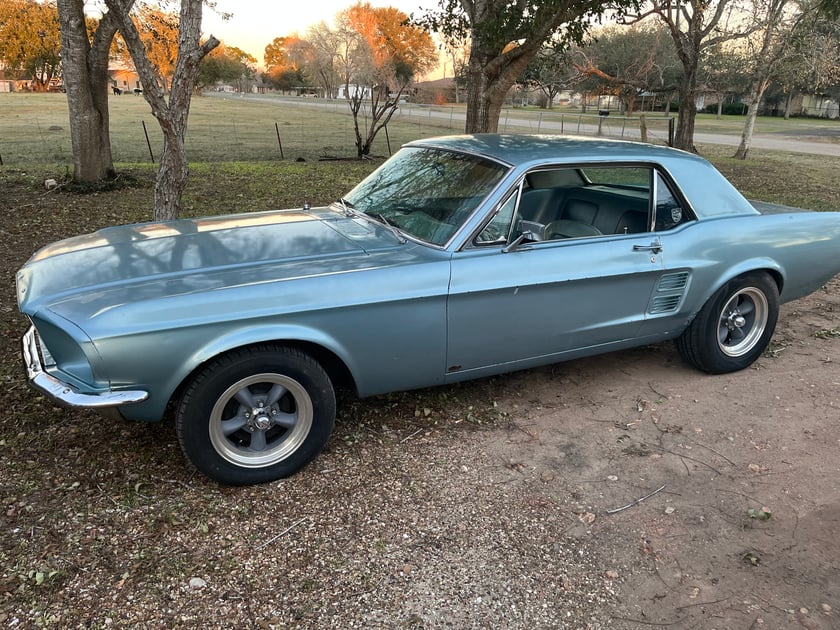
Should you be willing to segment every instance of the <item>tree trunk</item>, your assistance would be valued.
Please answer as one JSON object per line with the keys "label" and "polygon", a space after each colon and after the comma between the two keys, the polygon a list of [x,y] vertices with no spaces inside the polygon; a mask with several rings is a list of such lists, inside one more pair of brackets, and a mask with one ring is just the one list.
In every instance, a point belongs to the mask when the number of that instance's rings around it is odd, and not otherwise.
{"label": "tree trunk", "polygon": [[694,133],[696,114],[697,86],[697,66],[692,67],[684,67],[686,73],[683,78],[680,90],[680,99],[677,125],[674,140],[674,146],[679,149],[696,152],[694,145]]}
{"label": "tree trunk", "polygon": [[483,53],[474,45],[471,50],[468,68],[469,86],[467,92],[465,133],[497,133],[501,109],[508,92],[536,52],[523,53],[518,56],[501,57],[492,53]]}
{"label": "tree trunk", "polygon": [[792,104],[793,96],[793,92],[791,89],[786,96],[784,116],[784,120],[789,120],[791,113]]}
{"label": "tree trunk", "polygon": [[478,57],[471,54],[468,69],[468,75],[469,87],[467,91],[465,133],[497,133],[499,119],[504,96],[495,99],[494,81],[498,78],[489,74],[487,66],[480,61]]}
{"label": "tree trunk", "polygon": [[101,21],[92,47],[89,39],[84,14],[84,2],[73,0],[58,0],[61,35],[63,74],[67,95],[74,166],[74,181],[82,183],[93,183],[113,178],[117,175],[113,165],[110,141],[108,99],[108,52],[115,30],[107,16]]}
{"label": "tree trunk", "polygon": [[769,82],[768,80],[759,80],[754,82],[750,96],[751,100],[747,111],[747,115],[744,127],[742,132],[740,144],[733,157],[737,159],[745,160],[748,156],[754,131],[756,121],[760,104]]}
{"label": "tree trunk", "polygon": [[154,192],[155,196],[155,220],[170,220],[178,218],[181,210],[181,200],[188,181],[189,170],[183,134],[186,128],[184,124],[181,134],[176,129],[161,122],[161,126],[164,136],[164,144],[158,168]]}

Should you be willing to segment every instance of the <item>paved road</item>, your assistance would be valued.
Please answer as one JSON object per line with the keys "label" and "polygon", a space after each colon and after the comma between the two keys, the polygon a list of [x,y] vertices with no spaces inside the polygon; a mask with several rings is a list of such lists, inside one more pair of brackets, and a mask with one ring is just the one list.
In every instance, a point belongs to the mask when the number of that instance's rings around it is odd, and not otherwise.
{"label": "paved road", "polygon": [[[594,116],[580,116],[576,114],[566,114],[563,121],[517,116],[515,110],[505,110],[502,114],[499,127],[500,131],[523,132],[566,133],[589,135],[598,135],[598,118]],[[778,133],[757,133],[753,135],[752,148],[840,157],[840,144],[827,141],[809,140],[807,136],[797,138]],[[432,124],[455,129],[462,128],[466,114],[460,109],[432,107],[414,104],[410,104],[401,107],[394,120],[417,122],[428,121]],[[246,99],[250,101],[274,103],[285,106],[318,107],[338,113],[349,113],[344,102],[295,97],[282,97],[274,95],[236,95],[208,92],[207,95],[224,98]],[[641,138],[638,129],[624,128],[619,119],[606,118],[602,123],[604,135],[633,140]],[[696,145],[712,144],[736,147],[740,144],[740,135],[715,134],[698,132],[694,134]],[[651,117],[650,132],[652,136],[663,136],[666,132],[655,127],[656,117]],[[813,137],[819,136],[821,132],[815,131]]]}

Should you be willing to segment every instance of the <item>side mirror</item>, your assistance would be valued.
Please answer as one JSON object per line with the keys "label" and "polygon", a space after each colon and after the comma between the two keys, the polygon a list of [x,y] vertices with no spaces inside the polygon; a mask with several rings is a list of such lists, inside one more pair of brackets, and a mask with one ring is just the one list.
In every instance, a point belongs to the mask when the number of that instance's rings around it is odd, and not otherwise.
{"label": "side mirror", "polygon": [[524,220],[520,220],[517,229],[520,234],[525,236],[525,240],[532,242],[539,242],[545,240],[546,236],[546,225],[536,222]]}
{"label": "side mirror", "polygon": [[540,223],[524,220],[520,220],[516,227],[519,234],[516,239],[503,249],[503,253],[507,253],[516,250],[524,242],[537,242],[544,241],[546,236],[546,225]]}

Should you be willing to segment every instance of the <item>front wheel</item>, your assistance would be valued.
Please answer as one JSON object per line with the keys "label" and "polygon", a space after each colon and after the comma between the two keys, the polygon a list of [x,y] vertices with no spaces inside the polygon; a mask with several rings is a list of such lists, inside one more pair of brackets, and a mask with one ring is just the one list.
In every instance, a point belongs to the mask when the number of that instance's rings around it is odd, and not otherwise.
{"label": "front wheel", "polygon": [[731,372],[746,368],[760,356],[767,346],[774,331],[779,312],[779,294],[777,285],[767,274],[756,272],[733,279],[718,291],[704,306],[686,330],[676,341],[677,348],[684,359],[699,369],[714,374]]}
{"label": "front wheel", "polygon": [[335,416],[335,394],[328,375],[313,358],[295,349],[279,345],[265,345],[237,350],[212,360],[197,373],[185,389],[177,410],[176,427],[180,444],[186,456],[200,472],[219,482],[232,485],[263,483],[294,474],[314,458],[325,445],[333,428]]}

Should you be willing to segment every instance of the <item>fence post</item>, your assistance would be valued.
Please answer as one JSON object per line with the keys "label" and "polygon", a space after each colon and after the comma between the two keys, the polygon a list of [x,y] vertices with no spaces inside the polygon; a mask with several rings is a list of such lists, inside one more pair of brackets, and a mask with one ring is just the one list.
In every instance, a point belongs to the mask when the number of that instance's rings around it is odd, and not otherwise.
{"label": "fence post", "polygon": [[392,154],[392,151],[391,146],[388,129],[387,124],[386,125],[385,123],[384,128],[389,155],[389,158]]}
{"label": "fence post", "polygon": [[641,142],[646,143],[648,142],[647,126],[646,121],[646,116],[642,113],[639,118],[640,124],[640,128]]}
{"label": "fence post", "polygon": [[146,141],[150,157],[151,162],[155,164],[155,161],[147,129],[145,123],[145,121],[141,121]]}
{"label": "fence post", "polygon": [[674,145],[674,118],[669,116],[668,131],[668,146],[673,147]]}
{"label": "fence post", "polygon": [[541,131],[541,126],[542,116],[542,112],[539,113],[537,132],[539,134]]}
{"label": "fence post", "polygon": [[281,136],[279,130],[279,126],[277,122],[275,122],[275,127],[281,158],[282,159],[284,159],[284,154],[282,145]]}

